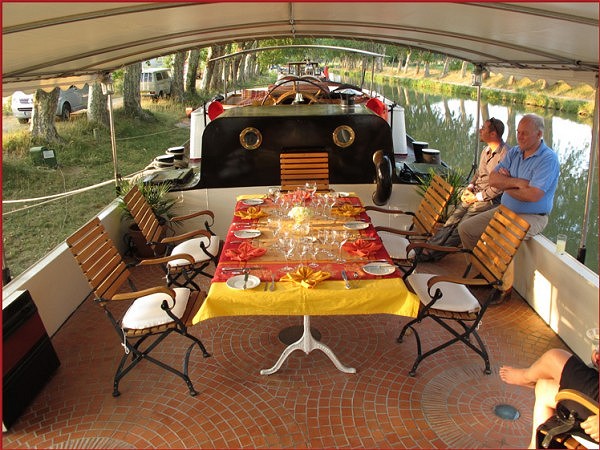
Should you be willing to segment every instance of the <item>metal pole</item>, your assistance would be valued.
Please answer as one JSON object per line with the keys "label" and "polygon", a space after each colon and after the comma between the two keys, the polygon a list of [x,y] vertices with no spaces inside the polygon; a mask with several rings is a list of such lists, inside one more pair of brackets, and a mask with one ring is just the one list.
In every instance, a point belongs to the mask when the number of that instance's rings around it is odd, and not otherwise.
{"label": "metal pole", "polygon": [[118,181],[120,177],[118,171],[117,158],[116,139],[114,126],[113,113],[112,93],[110,90],[107,95],[107,100],[109,116],[109,121],[112,153],[115,185],[115,187],[118,195],[119,191]]}
{"label": "metal pole", "polygon": [[596,91],[594,107],[594,116],[592,128],[592,136],[590,150],[587,185],[585,206],[579,248],[576,256],[577,260],[583,264],[585,263],[586,251],[586,243],[588,227],[590,215],[590,208],[593,183],[595,179],[594,173],[597,155],[599,150],[598,145],[598,121],[599,117],[598,112],[598,103],[597,99],[598,87],[598,76],[596,76]]}
{"label": "metal pole", "polygon": [[481,89],[482,81],[482,76],[484,67],[480,65],[476,65],[473,72],[472,79],[472,85],[477,87],[476,121],[474,153],[474,157],[472,167],[467,179],[468,182],[471,178],[471,177],[475,172],[478,166],[479,152],[479,136],[478,132],[480,127]]}

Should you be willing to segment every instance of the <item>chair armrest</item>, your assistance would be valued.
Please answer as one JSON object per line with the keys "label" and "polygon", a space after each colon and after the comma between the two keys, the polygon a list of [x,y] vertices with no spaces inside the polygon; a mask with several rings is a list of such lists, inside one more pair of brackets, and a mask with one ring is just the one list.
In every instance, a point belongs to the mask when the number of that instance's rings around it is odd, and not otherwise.
{"label": "chair armrest", "polygon": [[467,252],[465,249],[457,247],[442,246],[438,245],[430,244],[426,242],[411,242],[406,249],[407,253],[417,248],[421,248],[435,251],[439,251],[449,253],[463,253]]}
{"label": "chair armrest", "polygon": [[364,207],[365,211],[374,211],[382,213],[391,214],[401,214],[414,216],[416,214],[413,212],[400,210],[385,208],[374,206],[369,205]]}
{"label": "chair armrest", "polygon": [[186,220],[197,217],[203,215],[207,215],[211,217],[212,221],[210,225],[212,226],[214,223],[214,213],[210,210],[201,210],[203,211],[199,211],[185,215],[179,216],[174,217],[169,220],[172,222],[177,222]]}
{"label": "chair armrest", "polygon": [[557,393],[555,398],[556,402],[566,400],[570,400],[578,403],[583,406],[595,415],[599,415],[599,407],[598,402],[594,401],[592,398],[581,392],[571,389],[562,389]]}
{"label": "chair armrest", "polygon": [[170,261],[180,259],[185,259],[191,263],[189,264],[194,264],[195,261],[192,255],[184,253],[179,254],[173,254],[166,256],[152,259],[148,259],[140,261],[137,265],[147,265],[160,264],[164,264]]}
{"label": "chair armrest", "polygon": [[376,226],[374,227],[377,232],[381,231],[390,233],[395,234],[407,236],[420,237],[423,239],[427,239],[429,237],[428,235],[424,235],[416,231],[412,230],[405,230],[384,226]]}
{"label": "chair armrest", "polygon": [[452,283],[465,285],[470,286],[488,286],[492,283],[484,279],[476,278],[466,278],[448,275],[440,275],[432,277],[428,281],[428,290],[436,283],[443,282],[448,282]]}
{"label": "chair armrest", "polygon": [[209,231],[201,229],[196,230],[192,231],[182,234],[173,236],[165,237],[159,242],[166,244],[175,243],[190,239],[199,236],[204,236],[210,239],[213,235]]}
{"label": "chair armrest", "polygon": [[158,286],[150,288],[144,289],[140,291],[127,292],[123,293],[115,294],[110,300],[118,301],[125,300],[131,300],[136,299],[140,297],[157,293],[163,293],[169,295],[173,299],[175,299],[175,294],[174,290],[164,286]]}

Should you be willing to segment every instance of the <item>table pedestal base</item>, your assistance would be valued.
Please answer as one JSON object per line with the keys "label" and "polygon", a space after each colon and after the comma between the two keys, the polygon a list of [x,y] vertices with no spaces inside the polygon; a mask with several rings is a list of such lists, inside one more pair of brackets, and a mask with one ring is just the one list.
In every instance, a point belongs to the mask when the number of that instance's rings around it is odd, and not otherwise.
{"label": "table pedestal base", "polygon": [[299,340],[285,348],[275,365],[268,369],[262,369],[260,372],[261,375],[269,375],[274,373],[279,370],[283,363],[294,350],[301,350],[308,354],[313,350],[318,349],[325,353],[338,369],[339,370],[345,373],[356,373],[356,369],[354,368],[344,366],[329,347],[316,340],[312,335],[310,331],[310,316],[304,315],[304,327],[302,336]]}
{"label": "table pedestal base", "polygon": [[[294,325],[285,328],[279,332],[278,337],[281,342],[287,345],[294,343],[300,339],[303,333],[303,325]],[[318,341],[321,339],[321,334],[319,330],[313,327],[310,328],[312,337]]]}

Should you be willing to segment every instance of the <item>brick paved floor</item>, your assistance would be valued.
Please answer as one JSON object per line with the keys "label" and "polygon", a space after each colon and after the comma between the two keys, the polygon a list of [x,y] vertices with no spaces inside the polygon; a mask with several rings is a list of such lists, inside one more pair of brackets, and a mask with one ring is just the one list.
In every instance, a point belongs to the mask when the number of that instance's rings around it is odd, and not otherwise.
{"label": "brick paved floor", "polygon": [[[121,349],[117,336],[99,308],[88,299],[52,338],[62,366],[37,398],[8,432],[3,434],[3,448],[425,448],[524,448],[529,441],[533,390],[504,384],[497,375],[502,364],[526,365],[550,347],[566,347],[521,298],[515,295],[509,302],[489,308],[479,331],[489,350],[493,374],[484,376],[482,359],[459,343],[421,362],[415,378],[407,376],[417,351],[413,335],[399,345],[395,340],[406,318],[385,315],[312,317],[312,324],[345,365],[357,367],[357,374],[343,374],[318,350],[308,355],[295,351],[277,374],[262,377],[258,371],[274,364],[284,347],[277,335],[284,327],[302,324],[302,317],[227,317],[212,319],[191,328],[193,334],[202,340],[212,356],[205,360],[196,348],[191,357],[190,376],[199,394],[192,398],[181,379],[144,361],[120,382],[121,397],[112,398],[112,380]],[[186,345],[180,336],[169,337],[155,354],[180,367]],[[431,323],[422,323],[425,348],[445,336],[445,331]],[[521,415],[516,421],[498,418],[492,411],[497,404],[511,404]],[[138,288],[162,282],[159,273],[151,270],[137,274]],[[461,261],[448,259],[444,266],[461,271]]]}

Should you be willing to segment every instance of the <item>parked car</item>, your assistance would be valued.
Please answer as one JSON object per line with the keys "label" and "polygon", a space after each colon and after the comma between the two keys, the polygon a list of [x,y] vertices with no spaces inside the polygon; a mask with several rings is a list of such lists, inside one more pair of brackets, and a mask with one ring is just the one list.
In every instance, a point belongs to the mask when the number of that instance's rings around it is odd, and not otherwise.
{"label": "parked car", "polygon": [[162,98],[171,94],[172,79],[168,68],[144,68],[142,71],[140,81],[140,94],[143,96],[149,96],[156,100]]}
{"label": "parked car", "polygon": [[[61,90],[59,96],[56,113],[62,120],[69,120],[71,113],[87,109],[88,101],[89,86],[85,85],[82,89],[72,86],[65,90]],[[12,96],[11,106],[13,115],[17,118],[20,123],[27,123],[32,116],[33,104],[33,94],[26,94],[21,91],[15,91]]]}

